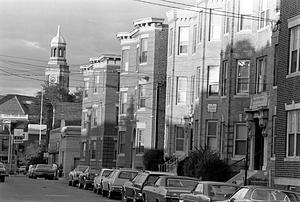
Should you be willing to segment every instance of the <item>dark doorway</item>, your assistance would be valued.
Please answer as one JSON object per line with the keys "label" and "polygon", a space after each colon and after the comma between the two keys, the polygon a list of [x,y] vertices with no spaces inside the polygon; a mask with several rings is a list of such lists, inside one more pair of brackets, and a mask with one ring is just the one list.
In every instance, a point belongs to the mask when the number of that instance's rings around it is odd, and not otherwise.
{"label": "dark doorway", "polygon": [[263,161],[264,145],[264,139],[262,135],[261,130],[259,126],[259,119],[254,119],[255,125],[255,129],[254,150],[254,170],[261,170],[263,165]]}

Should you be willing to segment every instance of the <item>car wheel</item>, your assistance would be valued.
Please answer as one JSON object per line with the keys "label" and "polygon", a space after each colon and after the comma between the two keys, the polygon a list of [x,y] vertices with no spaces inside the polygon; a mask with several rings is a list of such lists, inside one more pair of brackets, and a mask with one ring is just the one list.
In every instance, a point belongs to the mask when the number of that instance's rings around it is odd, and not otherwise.
{"label": "car wheel", "polygon": [[76,183],[75,180],[72,180],[72,186],[75,187],[76,187]]}
{"label": "car wheel", "polygon": [[72,181],[69,181],[68,184],[70,186],[72,186]]}
{"label": "car wheel", "polygon": [[87,184],[85,182],[83,185],[83,189],[87,190],[88,188]]}
{"label": "car wheel", "polygon": [[111,190],[108,190],[108,192],[107,196],[109,199],[113,199],[113,195]]}
{"label": "car wheel", "polygon": [[103,188],[102,190],[102,196],[106,196],[107,194],[107,193]]}
{"label": "car wheel", "polygon": [[122,193],[122,202],[127,202],[128,200],[125,193],[123,191]]}
{"label": "car wheel", "polygon": [[98,195],[102,194],[102,192],[100,188],[97,188],[96,192]]}
{"label": "car wheel", "polygon": [[93,188],[93,192],[96,193],[97,191],[97,190],[94,186]]}

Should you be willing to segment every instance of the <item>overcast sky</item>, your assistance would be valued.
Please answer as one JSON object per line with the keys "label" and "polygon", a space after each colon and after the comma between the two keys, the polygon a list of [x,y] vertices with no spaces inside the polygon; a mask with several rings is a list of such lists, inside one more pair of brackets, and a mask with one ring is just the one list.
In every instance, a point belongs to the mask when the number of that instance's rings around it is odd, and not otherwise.
{"label": "overcast sky", "polygon": [[[11,93],[15,93],[27,95],[34,95],[40,87],[44,78],[44,73],[50,53],[50,41],[56,34],[59,23],[61,27],[61,33],[64,37],[67,43],[67,61],[70,66],[71,74],[71,78],[70,87],[80,86],[79,64],[87,63],[90,57],[98,56],[104,53],[111,53],[120,54],[120,47],[119,42],[116,38],[117,32],[130,31],[133,27],[133,20],[146,17],[158,17],[165,18],[165,14],[170,8],[163,7],[136,2],[132,0],[0,0],[0,95]],[[28,58],[29,60],[14,58],[12,57],[17,57]]]}

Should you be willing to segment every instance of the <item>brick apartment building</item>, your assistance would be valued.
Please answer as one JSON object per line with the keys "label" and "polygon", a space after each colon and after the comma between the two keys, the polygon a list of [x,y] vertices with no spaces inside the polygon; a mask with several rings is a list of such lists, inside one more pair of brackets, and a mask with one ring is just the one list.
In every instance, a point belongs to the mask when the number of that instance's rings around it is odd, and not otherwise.
{"label": "brick apartment building", "polygon": [[117,37],[120,41],[122,52],[122,63],[120,75],[120,91],[119,114],[118,154],[117,161],[117,167],[122,167],[143,168],[142,157],[145,150],[150,149],[163,149],[164,141],[165,105],[165,85],[167,62],[167,36],[168,30],[167,25],[163,24],[164,19],[150,17],[134,21],[134,27],[132,31],[128,32],[118,33]]}
{"label": "brick apartment building", "polygon": [[[219,152],[222,159],[226,160],[230,164],[235,164],[231,167],[237,171],[244,168],[247,140],[248,136],[249,154],[248,164],[249,168],[248,177],[264,176],[264,183],[272,182],[268,176],[273,173],[265,172],[274,169],[274,131],[276,115],[277,76],[276,75],[278,47],[278,34],[276,30],[275,21],[271,23],[270,19],[276,19],[279,15],[279,2],[266,0],[242,1],[224,1],[209,0],[198,2],[199,12],[179,11],[172,11],[167,14],[169,27],[169,46],[167,90],[166,121],[166,155],[175,155],[180,160],[194,147],[205,147]],[[233,180],[242,182],[243,172]],[[224,11],[221,16],[214,8]],[[259,17],[244,17],[247,16],[261,16]]]}
{"label": "brick apartment building", "polygon": [[99,57],[89,59],[91,64],[82,66],[80,68],[83,74],[84,80],[84,87],[82,109],[82,114],[81,147],[81,156],[80,163],[89,165],[96,168],[103,168],[101,167],[111,168],[116,166],[116,154],[117,136],[118,114],[118,108],[119,94],[118,96],[119,81],[120,57],[117,55],[106,54]]}
{"label": "brick apartment building", "polygon": [[300,2],[297,0],[288,0],[286,1],[281,1],[281,21],[278,48],[280,51],[278,62],[278,88],[277,109],[276,132],[275,157],[276,157],[275,164],[275,185],[292,190],[300,191],[300,144],[299,125],[300,115],[299,111],[300,107],[300,98],[299,73],[300,69],[299,66],[300,62],[299,59],[300,15]]}

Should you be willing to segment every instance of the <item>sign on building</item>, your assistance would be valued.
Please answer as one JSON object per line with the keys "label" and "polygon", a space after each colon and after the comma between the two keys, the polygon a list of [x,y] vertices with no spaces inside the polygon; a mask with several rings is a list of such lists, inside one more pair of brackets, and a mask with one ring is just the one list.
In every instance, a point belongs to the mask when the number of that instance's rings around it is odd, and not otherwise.
{"label": "sign on building", "polygon": [[14,129],[14,143],[17,144],[23,143],[24,136],[23,132],[24,134],[24,130],[22,129]]}
{"label": "sign on building", "polygon": [[208,107],[208,112],[213,113],[215,113],[217,110],[217,104],[208,104],[207,109]]}

